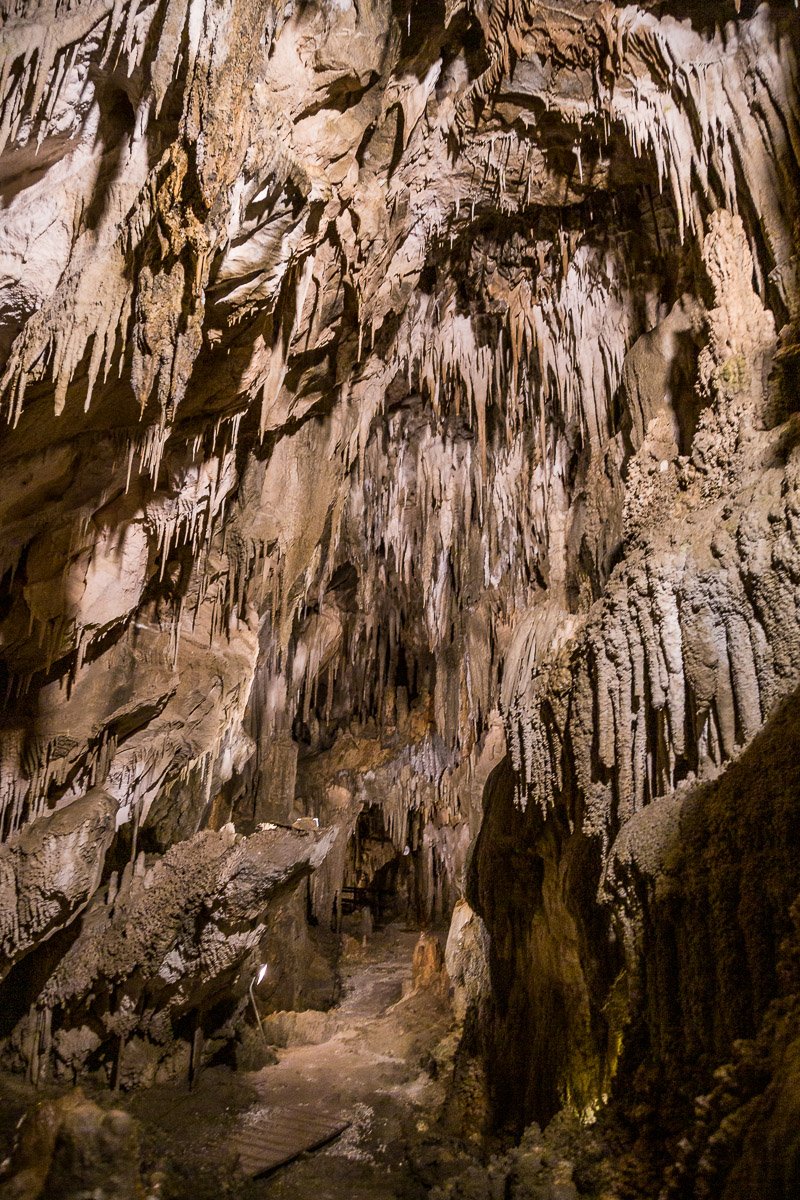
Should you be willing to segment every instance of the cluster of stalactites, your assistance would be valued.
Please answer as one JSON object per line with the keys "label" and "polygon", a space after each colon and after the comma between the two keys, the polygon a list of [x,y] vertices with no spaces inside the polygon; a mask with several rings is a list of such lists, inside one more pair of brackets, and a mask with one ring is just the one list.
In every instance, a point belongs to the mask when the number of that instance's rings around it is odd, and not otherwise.
{"label": "cluster of stalactites", "polygon": [[[679,550],[670,534],[678,485],[676,462],[650,464],[660,479],[666,508],[657,506],[637,550],[633,549],[610,578],[604,595],[584,617],[567,613],[550,597],[536,604],[518,628],[506,662],[502,698],[513,762],[523,782],[522,802],[531,797],[545,810],[564,797],[574,813],[585,807],[584,827],[607,840],[611,831],[652,800],[672,792],[681,782],[713,774],[757,732],[769,710],[794,684],[798,658],[796,578],[799,548],[793,529],[798,485],[797,463],[773,458],[767,446],[776,435],[765,429],[767,367],[775,347],[775,322],[753,289],[753,266],[741,220],[722,210],[712,215],[702,251],[715,302],[706,315],[707,343],[700,355],[697,388],[709,402],[699,423],[692,457],[681,464],[683,498]],[[643,486],[647,444],[629,465],[628,487]],[[758,503],[752,503],[752,473],[758,477]]]}
{"label": "cluster of stalactites", "polygon": [[[208,552],[235,486],[236,416],[229,450],[202,496],[182,493],[147,509],[145,520],[162,573],[175,546],[190,546],[198,564],[192,594],[195,613],[209,594],[214,610],[209,637],[224,636],[235,616],[254,604],[281,632],[272,641],[276,722],[300,706],[306,720],[324,695],[323,718],[331,719],[337,692],[360,714],[396,720],[400,650],[421,692],[430,689],[437,726],[452,739],[468,742],[495,689],[502,633],[545,589],[562,605],[563,574],[555,553],[571,498],[567,481],[577,447],[600,447],[613,432],[612,407],[626,352],[642,328],[622,245],[560,238],[560,274],[521,272],[490,281],[486,298],[494,341],[451,292],[413,294],[382,373],[340,451],[342,471],[350,470],[350,499],[332,501],[325,548],[312,553],[297,579],[284,579],[287,550],[241,534],[230,522],[223,545],[225,565],[207,564]],[[131,378],[143,412],[155,395],[160,414],[131,445],[128,470],[159,480],[176,412],[200,346],[210,260],[226,243],[226,230],[193,225],[181,193],[189,159],[179,146],[154,174],[146,155],[147,127],[164,101],[182,38],[196,55],[198,27],[163,20],[129,148],[131,209],[99,230],[87,258],[80,240],[56,296],[30,319],[13,349],[2,382],[12,422],[20,418],[28,380],[52,379],[58,413],[79,367],[88,355],[87,406],[95,386],[132,354]],[[601,120],[625,133],[636,154],[651,158],[672,203],[678,230],[701,234],[705,210],[719,202],[757,212],[766,232],[766,251],[754,266],[760,286],[773,263],[781,265],[774,282],[789,304],[787,230],[792,218],[778,201],[799,150],[795,50],[781,23],[764,7],[747,23],[707,41],[686,27],[629,8],[608,15],[607,48],[617,85],[586,101],[557,100],[560,116],[581,126]],[[0,89],[2,135],[22,145],[55,126],[61,101],[92,59],[119,65],[130,76],[140,67],[147,34],[164,15],[164,6],[111,3],[41,9],[33,24],[11,19],[5,27]],[[288,314],[259,384],[262,435],[286,380],[292,343],[316,294],[316,256],[306,246],[295,262]],[[492,66],[473,91],[473,99],[511,69],[511,54],[525,54],[526,5],[491,4],[486,32]],[[154,322],[126,340],[137,311],[130,278],[152,287],[151,269],[129,269],[154,229],[172,237]],[[421,430],[382,410],[380,396],[397,371],[426,405]],[[241,208],[273,179],[274,134],[250,149],[249,182],[228,206]],[[353,562],[358,579],[357,616],[344,616],[325,592],[340,562]],[[85,264],[103,261],[103,286]],[[338,398],[342,405],[354,382],[347,379]],[[302,639],[288,651],[286,630]],[[533,760],[518,744],[517,762]]]}
{"label": "cluster of stalactites", "polygon": [[599,446],[612,433],[610,405],[619,383],[623,358],[638,330],[639,318],[626,268],[624,240],[601,247],[589,239],[577,243],[564,233],[557,272],[545,257],[550,247],[541,245],[541,266],[536,276],[517,268],[507,282],[497,278],[485,300],[504,313],[493,320],[497,331],[491,342],[479,334],[473,316],[459,311],[453,290],[436,297],[417,292],[409,306],[397,339],[397,364],[407,376],[410,391],[416,387],[429,402],[436,418],[443,412],[463,416],[476,427],[482,470],[487,467],[487,409],[493,406],[510,442],[520,430],[534,425],[538,435],[531,448],[548,475],[553,468],[554,449],[559,434],[568,430]]}
{"label": "cluster of stalactites", "polygon": [[[363,408],[370,420],[358,425],[358,461],[351,469],[348,495],[321,574],[308,576],[297,645],[276,669],[283,681],[272,689],[277,726],[291,710],[326,723],[339,711],[393,726],[411,693],[429,696],[436,726],[451,745],[470,745],[492,705],[502,655],[496,651],[511,624],[545,586],[563,592],[563,526],[571,498],[569,478],[576,446],[600,448],[613,433],[612,403],[626,350],[639,332],[643,306],[631,289],[624,239],[603,238],[600,246],[568,236],[556,256],[542,245],[538,280],[512,269],[508,283],[498,276],[483,301],[496,314],[497,343],[482,342],[478,318],[458,311],[452,288],[432,297],[420,291],[413,296],[398,333],[384,384],[403,377],[412,402],[386,412],[383,393]],[[359,583],[354,614],[343,616],[326,590],[338,562],[353,565]],[[306,622],[302,615],[309,603],[318,615]]]}
{"label": "cluster of stalactites", "polygon": [[[546,813],[559,797],[567,798],[574,813],[580,800],[587,807],[583,827],[607,839],[611,830],[651,801],[672,791],[683,780],[712,776],[759,729],[766,712],[791,682],[790,662],[800,651],[796,634],[796,606],[787,581],[799,554],[791,535],[789,513],[776,502],[772,520],[754,515],[739,540],[746,557],[741,571],[734,562],[738,547],[727,533],[714,539],[724,569],[704,568],[689,555],[675,555],[650,567],[646,561],[633,563],[614,579],[614,587],[585,621],[539,604],[518,632],[506,668],[503,704],[513,762],[523,782],[522,804],[531,799]],[[751,573],[765,541],[779,547],[783,566],[773,585]],[[569,789],[564,771],[569,758]]]}
{"label": "cluster of stalactites", "polygon": [[610,89],[605,98],[609,118],[621,123],[636,153],[649,153],[656,166],[660,184],[669,188],[681,238],[687,229],[702,238],[705,214],[721,205],[734,212],[752,205],[766,234],[768,261],[761,264],[759,283],[762,291],[767,281],[761,271],[779,267],[774,281],[785,304],[794,304],[796,278],[784,275],[792,260],[792,218],[782,204],[800,156],[797,47],[790,23],[780,11],[761,5],[750,20],[724,28],[707,41],[687,23],[661,22],[651,14],[631,7],[614,13],[611,23],[623,86]]}

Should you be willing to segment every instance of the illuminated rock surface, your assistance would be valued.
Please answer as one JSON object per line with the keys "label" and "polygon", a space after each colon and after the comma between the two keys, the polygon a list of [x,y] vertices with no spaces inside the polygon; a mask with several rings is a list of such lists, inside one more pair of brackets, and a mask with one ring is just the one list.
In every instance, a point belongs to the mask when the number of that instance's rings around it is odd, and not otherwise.
{"label": "illuminated rock surface", "polygon": [[[437,929],[453,989],[454,1031],[438,1066],[448,1163],[420,1135],[418,1185],[454,1197],[794,1197],[800,1188],[800,990],[795,900],[800,892],[797,741],[800,674],[800,372],[798,19],[793,5],[534,3],[529,0],[288,0],[4,0],[0,7],[0,508],[2,1065],[42,1085],[182,1086],[207,1063],[258,1059],[250,982],[269,963],[255,994],[276,1029],[331,1031],[321,1014],[337,1003],[342,931],[369,943],[373,920]],[[430,942],[417,969],[439,979],[440,953]]]}

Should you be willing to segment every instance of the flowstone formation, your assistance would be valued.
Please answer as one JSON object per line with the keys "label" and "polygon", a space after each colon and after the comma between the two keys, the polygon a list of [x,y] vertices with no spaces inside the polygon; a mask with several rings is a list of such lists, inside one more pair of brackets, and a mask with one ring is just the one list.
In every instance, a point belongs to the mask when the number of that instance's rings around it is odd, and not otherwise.
{"label": "flowstone formation", "polygon": [[[275,1009],[324,1004],[335,992],[332,940],[346,896],[371,889],[416,925],[454,920],[447,957],[463,1032],[452,1084],[450,1125],[517,1133],[558,1113],[608,1120],[618,1172],[525,1176],[517,1158],[492,1168],[503,1195],[738,1196],[794,1196],[800,1170],[796,1138],[765,1149],[797,1116],[797,934],[790,913],[800,889],[793,738],[800,673],[798,26],[794,5],[535,3],[530,0],[101,0],[0,1],[0,381],[2,725],[0,729],[2,1060],[35,1080],[95,1073],[120,1087],[182,1075],[242,1040],[251,980],[270,959]],[[448,1195],[491,1185],[452,1177]]]}

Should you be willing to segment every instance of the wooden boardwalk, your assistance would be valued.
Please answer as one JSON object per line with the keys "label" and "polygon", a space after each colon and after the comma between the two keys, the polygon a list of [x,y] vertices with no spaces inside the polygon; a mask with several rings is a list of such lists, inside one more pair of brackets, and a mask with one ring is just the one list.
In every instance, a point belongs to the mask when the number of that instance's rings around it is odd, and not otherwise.
{"label": "wooden boardwalk", "polygon": [[242,1126],[233,1138],[233,1145],[238,1154],[241,1170],[251,1178],[262,1175],[290,1162],[301,1154],[321,1147],[341,1134],[352,1123],[339,1112],[306,1106],[296,1106],[271,1110],[255,1122]]}

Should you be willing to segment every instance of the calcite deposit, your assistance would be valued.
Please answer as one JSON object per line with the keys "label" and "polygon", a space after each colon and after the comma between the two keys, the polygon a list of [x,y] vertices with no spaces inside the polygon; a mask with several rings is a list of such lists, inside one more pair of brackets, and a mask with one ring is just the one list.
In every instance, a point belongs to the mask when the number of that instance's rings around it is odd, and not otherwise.
{"label": "calcite deposit", "polygon": [[[0,683],[0,1056],[34,1081],[91,1076],[122,1088],[195,1075],[200,1064],[253,1034],[249,984],[268,960],[273,974],[257,993],[276,1012],[334,996],[341,920],[360,904],[420,927],[453,922],[446,955],[460,1032],[449,1103],[484,1136],[559,1119],[554,1145],[569,1164],[574,1126],[605,1113],[622,1175],[541,1171],[530,1184],[513,1154],[491,1177],[511,1195],[792,1197],[800,1174],[797,1139],[777,1137],[796,1113],[796,1076],[775,1047],[797,1046],[795,739],[800,668],[800,241],[798,19],[792,3],[674,5],[583,0],[0,0]],[[764,1145],[782,1144],[766,1193]],[[447,1195],[473,1195],[454,1175]],[[721,1096],[721,1069],[738,1082]]]}

